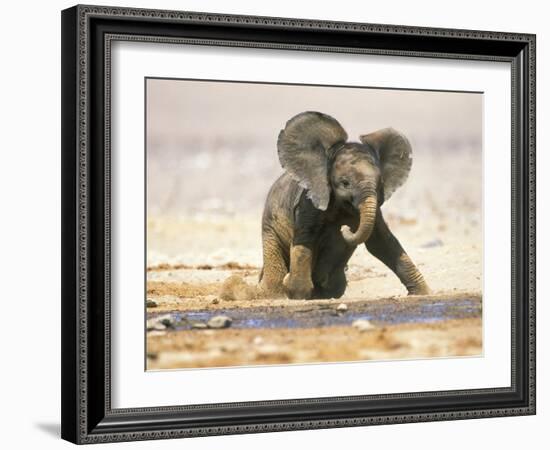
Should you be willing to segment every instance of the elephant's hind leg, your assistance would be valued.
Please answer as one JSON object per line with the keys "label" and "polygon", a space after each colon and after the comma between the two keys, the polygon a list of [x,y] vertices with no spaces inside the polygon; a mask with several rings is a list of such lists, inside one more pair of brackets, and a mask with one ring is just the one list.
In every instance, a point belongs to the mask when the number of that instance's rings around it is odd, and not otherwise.
{"label": "elephant's hind leg", "polygon": [[283,279],[288,272],[288,257],[281,245],[278,238],[268,233],[263,235],[263,266],[259,285],[261,297],[284,297]]}

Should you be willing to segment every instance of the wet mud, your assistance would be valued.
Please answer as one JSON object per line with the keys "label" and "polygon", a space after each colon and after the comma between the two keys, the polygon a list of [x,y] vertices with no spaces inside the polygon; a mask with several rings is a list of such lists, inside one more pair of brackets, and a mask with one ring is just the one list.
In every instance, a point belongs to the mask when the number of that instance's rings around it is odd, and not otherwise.
{"label": "wet mud", "polygon": [[[191,329],[199,323],[207,323],[209,319],[218,315],[232,317],[232,329],[245,329],[310,328],[352,325],[354,321],[363,319],[379,325],[389,325],[409,323],[434,323],[452,319],[459,319],[480,317],[481,311],[481,302],[479,297],[442,299],[434,298],[403,300],[392,299],[373,301],[357,301],[350,304],[345,304],[346,310],[342,311],[337,308],[341,303],[335,301],[325,304],[318,304],[310,306],[293,306],[291,301],[289,305],[240,308],[221,308],[217,310],[177,311],[170,312],[173,324],[168,330],[175,331]],[[160,314],[164,316],[166,312],[161,313],[149,312],[147,318],[154,318]]]}
{"label": "wet mud", "polygon": [[[478,356],[482,354],[482,298],[477,294],[409,296],[369,300],[354,298],[323,300],[259,299],[236,301],[227,301],[214,294],[221,285],[214,282],[199,289],[177,283],[164,283],[151,290],[149,300],[153,306],[147,307],[147,321],[154,323],[158,318],[168,325],[147,332],[147,370],[288,364],[429,358],[440,357]],[[227,317],[232,320],[226,328],[212,329],[208,325],[215,317]],[[195,297],[178,297],[182,289],[187,296],[195,292]],[[357,327],[358,323],[368,323],[368,327]],[[177,288],[167,295],[171,286]],[[162,292],[161,296],[152,293]]]}

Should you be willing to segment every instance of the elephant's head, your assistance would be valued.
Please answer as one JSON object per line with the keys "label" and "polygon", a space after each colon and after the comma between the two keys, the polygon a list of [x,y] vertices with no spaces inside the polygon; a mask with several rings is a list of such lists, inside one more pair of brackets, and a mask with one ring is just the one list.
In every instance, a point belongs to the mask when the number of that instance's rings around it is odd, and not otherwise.
{"label": "elephant's head", "polygon": [[293,117],[280,132],[278,140],[278,154],[281,165],[305,189],[314,206],[321,210],[326,210],[332,197],[334,204],[353,206],[359,213],[360,221],[354,233],[346,226],[342,227],[343,236],[349,245],[358,245],[368,239],[373,229],[377,208],[392,195],[394,191],[406,181],[412,165],[411,146],[406,137],[392,128],[386,128],[360,137],[361,143],[347,142],[348,138],[347,133],[335,119],[325,114],[317,112],[304,112]]}

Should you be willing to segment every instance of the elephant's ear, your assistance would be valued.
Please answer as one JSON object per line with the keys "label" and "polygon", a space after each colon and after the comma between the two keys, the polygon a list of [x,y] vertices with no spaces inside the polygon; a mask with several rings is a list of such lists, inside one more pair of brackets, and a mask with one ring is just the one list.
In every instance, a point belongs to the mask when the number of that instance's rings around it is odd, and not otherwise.
{"label": "elephant's ear", "polygon": [[360,136],[361,142],[374,148],[378,153],[380,161],[384,196],[384,201],[388,200],[391,196],[407,179],[412,166],[412,148],[410,143],[406,137],[398,131],[392,128],[385,128],[366,135]]}
{"label": "elephant's ear", "polygon": [[328,115],[317,112],[304,112],[295,116],[286,123],[285,129],[280,132],[277,143],[279,160],[282,166],[291,176],[297,180],[300,186],[307,190],[307,194],[316,208],[326,211],[330,198],[330,186],[328,174],[328,157],[331,150],[336,144],[345,143],[347,139],[347,134],[338,122]]}

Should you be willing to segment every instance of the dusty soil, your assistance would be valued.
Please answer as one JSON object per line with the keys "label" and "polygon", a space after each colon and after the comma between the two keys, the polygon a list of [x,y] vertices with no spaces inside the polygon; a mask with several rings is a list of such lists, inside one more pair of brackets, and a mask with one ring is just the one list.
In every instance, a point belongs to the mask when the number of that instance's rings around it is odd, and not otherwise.
{"label": "dusty soil", "polygon": [[[147,317],[152,318],[169,314],[173,321],[171,326],[162,331],[153,330],[147,333],[147,368],[151,370],[164,369],[276,364],[399,359],[480,355],[482,351],[482,299],[478,292],[438,292],[431,296],[352,297],[347,294],[341,299],[315,300],[264,299],[248,298],[227,301],[222,294],[224,281],[234,274],[251,285],[257,280],[259,269],[217,267],[203,269],[163,267],[148,271],[147,296],[148,300]],[[363,292],[374,284],[384,293],[384,281],[395,276],[390,273],[380,279],[371,276],[371,270],[364,269],[365,278],[350,279],[350,292]],[[218,315],[228,316],[233,320],[229,329],[207,329],[195,328],[196,324],[205,326],[209,319]],[[357,319],[367,319],[373,328],[361,332],[352,325]]]}
{"label": "dusty soil", "polygon": [[284,364],[367,360],[398,359],[479,355],[482,347],[481,318],[470,318],[433,323],[388,325],[363,332],[349,326],[338,326],[318,328],[276,329],[254,328],[248,329],[198,330],[177,331],[148,336],[147,368],[152,370],[174,368],[238,366],[246,365]]}
{"label": "dusty soil", "polygon": [[[150,214],[147,223],[147,294],[149,319],[166,312],[176,319],[174,328],[147,332],[147,368],[152,369],[322,362],[482,355],[482,261],[481,168],[479,152],[436,153],[416,158],[408,183],[382,207],[386,221],[426,279],[433,292],[430,296],[410,297],[395,275],[362,246],[358,247],[347,267],[348,288],[342,299],[320,300],[255,299],[245,292],[233,300],[223,294],[223,282],[235,275],[251,286],[257,282],[262,262],[260,226],[261,205],[238,214],[222,208],[177,214]],[[229,315],[234,320],[229,329],[191,329],[180,320],[205,322],[215,314]],[[353,320],[367,317],[373,324],[373,329],[361,332],[352,326]],[[235,184],[219,195],[236,196],[239,186]],[[335,307],[344,302],[348,309],[344,314],[335,314]]]}

